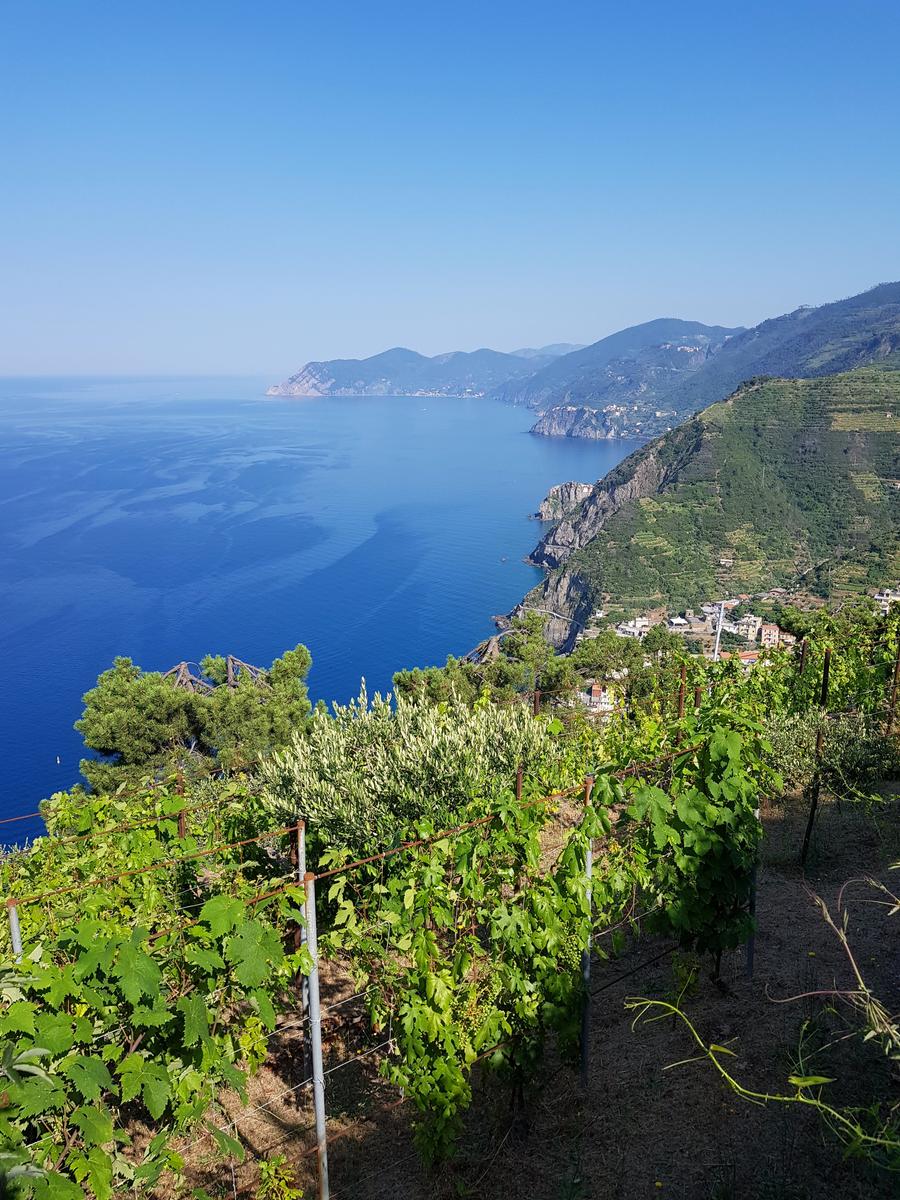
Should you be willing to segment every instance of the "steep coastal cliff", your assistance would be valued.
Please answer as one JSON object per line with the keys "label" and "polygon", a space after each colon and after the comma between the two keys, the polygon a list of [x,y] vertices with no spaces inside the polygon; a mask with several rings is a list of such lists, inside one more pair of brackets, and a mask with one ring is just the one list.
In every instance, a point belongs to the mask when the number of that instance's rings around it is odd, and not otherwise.
{"label": "steep coastal cliff", "polygon": [[534,515],[537,520],[544,521],[558,521],[575,511],[583,499],[592,492],[594,485],[589,483],[573,482],[567,482],[552,487]]}
{"label": "steep coastal cliff", "polygon": [[575,551],[585,546],[597,536],[608,521],[627,503],[656,494],[675,478],[680,465],[695,449],[700,430],[690,424],[638,450],[584,494],[579,504],[546,533],[530,556],[530,561],[548,569],[560,568]]}
{"label": "steep coastal cliff", "polygon": [[604,439],[616,436],[610,427],[603,412],[584,406],[564,405],[548,409],[533,425],[530,432],[538,436],[596,439]]}

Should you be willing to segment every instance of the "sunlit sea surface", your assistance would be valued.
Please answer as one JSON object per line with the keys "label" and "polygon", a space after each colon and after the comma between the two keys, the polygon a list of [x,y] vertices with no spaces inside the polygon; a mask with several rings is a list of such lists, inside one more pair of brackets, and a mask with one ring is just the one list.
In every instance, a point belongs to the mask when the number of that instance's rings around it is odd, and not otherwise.
{"label": "sunlit sea surface", "polygon": [[[491,615],[508,610],[541,575],[522,561],[541,533],[529,517],[551,484],[571,479],[594,480],[636,448],[633,442],[548,439],[527,435],[534,414],[485,399],[404,398],[268,399],[258,379],[52,379],[0,380],[0,726],[4,748],[3,817],[32,811],[42,798],[77,781],[81,746],[72,724],[81,713],[81,697],[116,655],[128,655],[145,668],[159,670],[213,651],[265,666],[284,649],[304,641],[313,653],[312,696],[343,701],[358,693],[362,676],[371,692],[390,689],[392,672],[466,652],[492,631]],[[0,826],[0,842],[39,832],[39,821]]]}

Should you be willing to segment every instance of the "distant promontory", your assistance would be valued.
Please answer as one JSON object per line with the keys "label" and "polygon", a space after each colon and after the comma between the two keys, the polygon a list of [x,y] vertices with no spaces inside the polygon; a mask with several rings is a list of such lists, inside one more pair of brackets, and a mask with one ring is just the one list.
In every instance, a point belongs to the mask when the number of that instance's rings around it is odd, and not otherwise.
{"label": "distant promontory", "polygon": [[503,385],[517,379],[524,380],[557,358],[580,348],[574,345],[562,343],[536,349],[525,348],[509,354],[485,348],[469,352],[459,351],[428,357],[406,348],[395,348],[365,359],[349,359],[309,362],[298,372],[283,382],[269,388],[266,395],[302,397],[389,395],[481,397],[493,393]]}

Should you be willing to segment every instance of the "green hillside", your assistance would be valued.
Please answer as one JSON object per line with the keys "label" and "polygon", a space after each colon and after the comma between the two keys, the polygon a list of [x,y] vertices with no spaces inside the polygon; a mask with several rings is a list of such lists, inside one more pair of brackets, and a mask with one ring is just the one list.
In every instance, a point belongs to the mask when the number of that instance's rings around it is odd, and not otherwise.
{"label": "green hillside", "polygon": [[895,579],[900,573],[900,435],[900,371],[867,368],[814,380],[752,380],[726,401],[716,404],[626,460],[598,489],[625,481],[649,454],[670,466],[659,486],[625,503],[605,521],[600,531],[569,558],[564,569],[581,577],[595,602],[605,594],[630,611],[665,602],[676,608],[731,592],[752,592],[778,584],[790,584],[807,571],[807,583],[824,594],[860,589]]}
{"label": "green hillside", "polygon": [[754,376],[815,378],[882,362],[900,348],[900,282],[880,284],[861,294],[814,308],[804,307],[764,322],[733,337],[695,373],[678,381],[663,399],[664,407],[685,416],[725,397],[745,380]]}

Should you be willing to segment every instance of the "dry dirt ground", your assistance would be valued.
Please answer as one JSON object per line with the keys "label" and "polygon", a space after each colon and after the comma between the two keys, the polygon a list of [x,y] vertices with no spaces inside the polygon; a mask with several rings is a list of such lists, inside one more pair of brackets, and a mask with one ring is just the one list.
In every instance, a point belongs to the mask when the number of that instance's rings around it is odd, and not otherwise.
{"label": "dry dirt ground", "polygon": [[[671,1019],[632,1028],[633,1015],[623,1007],[627,997],[674,999],[698,964],[662,939],[634,938],[618,958],[593,964],[589,1084],[582,1092],[576,1072],[550,1054],[523,1116],[512,1122],[507,1092],[485,1079],[475,1079],[475,1099],[454,1164],[431,1173],[422,1167],[413,1145],[410,1108],[376,1075],[381,1050],[331,1072],[326,1078],[331,1186],[334,1200],[448,1200],[460,1196],[505,1200],[636,1200],[659,1196],[673,1200],[877,1200],[900,1197],[900,1175],[887,1176],[848,1159],[814,1113],[797,1105],[755,1105],[736,1097],[706,1061],[670,1066],[696,1054],[686,1029]],[[786,996],[851,986],[851,972],[841,947],[816,906],[814,892],[833,908],[841,885],[852,877],[878,877],[899,891],[900,873],[887,870],[900,856],[900,802],[896,796],[875,816],[824,801],[805,876],[796,865],[807,811],[799,801],[764,813],[766,837],[759,873],[754,977],[747,978],[745,949],[725,958],[719,985],[709,978],[710,962],[700,962],[681,1004],[706,1041],[728,1045],[737,1057],[725,1059],[740,1082],[757,1091],[788,1092],[804,1021],[815,1038],[837,1040],[853,1024],[845,1005],[829,1016],[820,997],[778,1004]],[[232,1171],[200,1141],[189,1148],[189,1184],[217,1197],[253,1197],[258,1177],[254,1159],[285,1153],[308,1197],[316,1196],[310,1088],[303,1086],[302,1048],[294,1029],[279,1037],[277,1053],[252,1084],[252,1111],[233,1107],[249,1160]],[[862,883],[851,888],[849,935],[859,964],[875,993],[896,1013],[900,988],[900,924]],[[898,1080],[881,1054],[851,1038],[840,1041],[807,1069],[836,1078],[826,1094],[839,1103],[900,1102]],[[385,1034],[370,1036],[359,1001],[341,1004],[328,1013],[326,1069],[378,1046]],[[352,993],[347,981],[327,982],[323,1005],[334,1005]]]}

